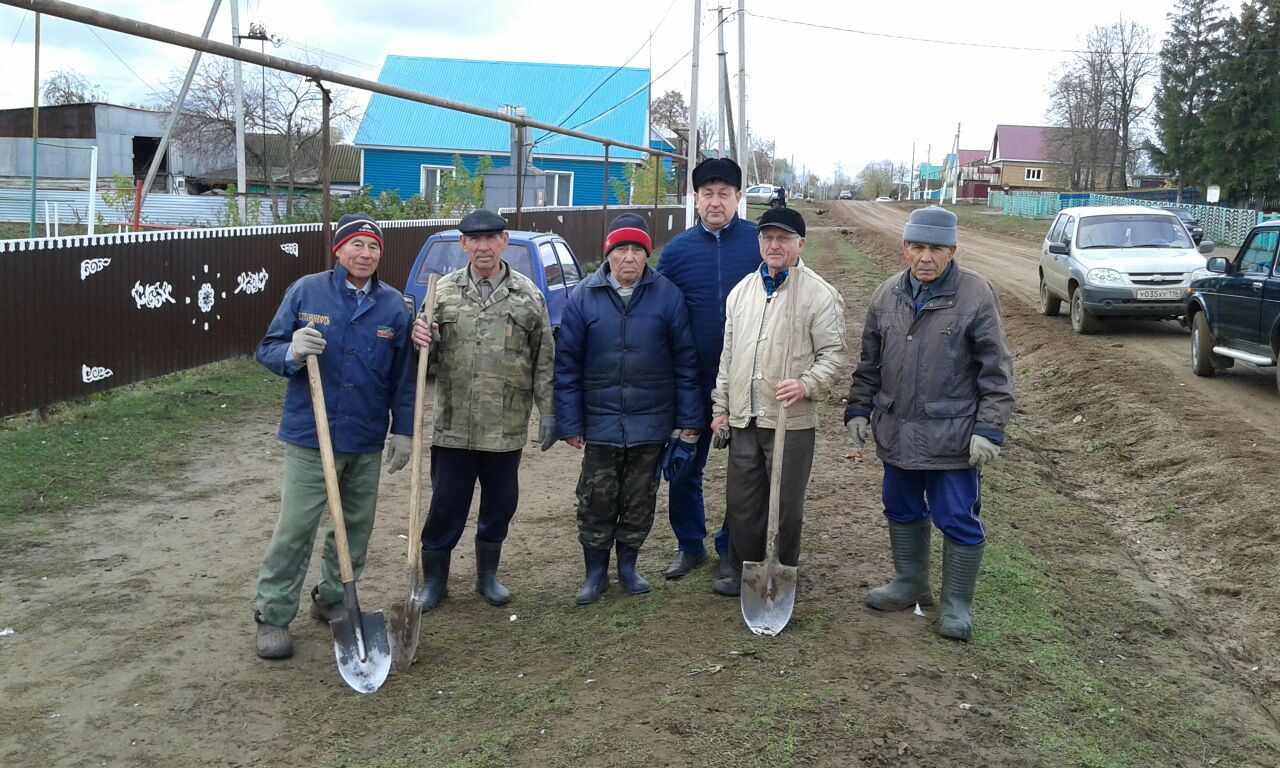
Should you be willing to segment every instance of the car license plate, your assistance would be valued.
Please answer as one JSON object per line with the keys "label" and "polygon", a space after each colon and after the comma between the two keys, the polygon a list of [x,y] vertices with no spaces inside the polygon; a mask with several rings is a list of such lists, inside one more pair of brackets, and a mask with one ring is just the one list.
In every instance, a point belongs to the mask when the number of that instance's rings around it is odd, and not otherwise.
{"label": "car license plate", "polygon": [[1183,289],[1177,288],[1172,289],[1138,289],[1135,297],[1139,300],[1178,300],[1184,293]]}

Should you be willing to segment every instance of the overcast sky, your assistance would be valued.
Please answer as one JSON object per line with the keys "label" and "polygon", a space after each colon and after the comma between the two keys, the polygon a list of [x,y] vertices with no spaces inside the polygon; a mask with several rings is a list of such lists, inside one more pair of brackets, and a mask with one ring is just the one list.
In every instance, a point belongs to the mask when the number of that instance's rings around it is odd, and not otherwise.
{"label": "overcast sky", "polygon": [[[1082,44],[1090,29],[1124,18],[1147,26],[1159,47],[1174,0],[1079,0],[1051,7],[1019,0],[876,2],[847,0],[746,1],[747,114],[752,134],[775,140],[778,154],[829,179],[838,164],[849,177],[874,160],[911,161],[913,141],[916,161],[939,161],[950,148],[959,122],[961,148],[989,148],[996,123],[1043,124],[1051,76]],[[254,21],[285,42],[274,53],[375,80],[387,54],[645,67],[652,69],[654,97],[672,88],[690,96],[693,0],[646,0],[624,3],[590,0],[447,2],[436,0],[371,0],[361,3],[326,0],[240,0],[242,35]],[[113,103],[146,103],[174,71],[186,68],[189,51],[45,16],[42,21],[41,73],[75,68],[104,90]],[[34,17],[27,11],[0,5],[0,40],[4,77],[0,79],[0,108],[30,106]],[[86,6],[195,34],[201,31],[212,3],[199,0],[96,0]],[[699,112],[715,112],[717,67],[716,0],[702,2]],[[724,29],[736,111],[738,53],[737,0],[721,0],[731,20]],[[213,37],[230,42],[230,0],[223,1]]]}

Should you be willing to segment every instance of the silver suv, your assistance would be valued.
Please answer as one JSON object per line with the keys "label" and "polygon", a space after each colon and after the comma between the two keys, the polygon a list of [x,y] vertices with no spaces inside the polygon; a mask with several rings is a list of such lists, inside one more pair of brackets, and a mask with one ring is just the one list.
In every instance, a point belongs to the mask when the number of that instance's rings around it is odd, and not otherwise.
{"label": "silver suv", "polygon": [[1197,247],[1178,218],[1171,213],[1144,206],[1103,206],[1068,208],[1061,210],[1043,241],[1039,267],[1040,314],[1057,316],[1062,301],[1069,302],[1072,330],[1085,335],[1103,330],[1102,317],[1163,319],[1176,318],[1184,314],[1186,290],[1192,272],[1205,267],[1205,255],[1213,251],[1214,243],[1206,241]]}

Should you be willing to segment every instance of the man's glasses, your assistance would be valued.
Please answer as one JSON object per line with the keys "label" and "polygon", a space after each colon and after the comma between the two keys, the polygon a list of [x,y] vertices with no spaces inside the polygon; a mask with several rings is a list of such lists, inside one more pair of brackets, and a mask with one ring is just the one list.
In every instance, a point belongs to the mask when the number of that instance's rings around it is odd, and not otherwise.
{"label": "man's glasses", "polygon": [[779,245],[784,245],[790,242],[794,242],[799,240],[800,236],[795,234],[781,235],[774,235],[758,234],[759,241],[768,245],[778,244]]}

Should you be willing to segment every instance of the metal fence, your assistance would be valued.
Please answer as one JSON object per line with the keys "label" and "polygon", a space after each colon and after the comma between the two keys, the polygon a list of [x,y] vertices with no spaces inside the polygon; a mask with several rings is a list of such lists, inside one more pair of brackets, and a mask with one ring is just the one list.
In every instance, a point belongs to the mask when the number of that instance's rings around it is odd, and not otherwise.
{"label": "metal fence", "polygon": [[[226,198],[219,196],[153,193],[146,195],[140,219],[148,225],[185,226],[219,226],[228,221],[229,217]],[[61,224],[88,224],[89,191],[37,190],[37,224],[43,224],[45,220],[46,203],[56,203],[57,221]],[[0,190],[0,222],[28,222],[30,215],[30,194],[29,190]],[[95,219],[107,224],[133,221],[133,198],[129,198],[122,208],[112,208],[102,192],[98,192]],[[270,199],[254,196],[257,224],[265,225],[274,223],[271,211]]]}
{"label": "metal fence", "polygon": [[[308,224],[0,241],[0,281],[5,287],[5,301],[0,310],[0,338],[5,346],[0,365],[0,417],[221,360],[253,353],[289,285],[302,276],[328,268],[332,262],[319,224]],[[649,218],[657,248],[684,228],[683,207],[602,209],[592,208],[524,210],[521,215],[522,229],[560,233],[585,263],[599,259],[606,221],[623,209]],[[379,278],[401,289],[421,246],[432,233],[456,226],[456,219],[383,222],[385,245]]]}
{"label": "metal fence", "polygon": [[[1168,201],[1143,199],[1126,196],[1085,193],[993,192],[988,197],[988,207],[1001,209],[1005,214],[1024,218],[1051,219],[1063,208],[1072,207],[1130,205],[1158,207],[1170,206]],[[1179,207],[1187,208],[1200,221],[1205,230],[1204,238],[1225,246],[1239,246],[1253,226],[1264,221],[1280,218],[1278,214],[1265,214],[1254,210],[1228,208],[1209,205],[1184,205]]]}

